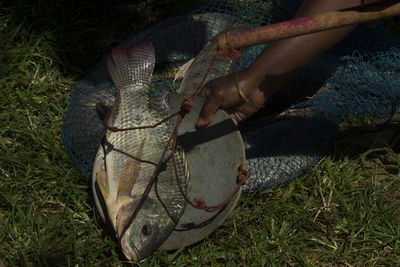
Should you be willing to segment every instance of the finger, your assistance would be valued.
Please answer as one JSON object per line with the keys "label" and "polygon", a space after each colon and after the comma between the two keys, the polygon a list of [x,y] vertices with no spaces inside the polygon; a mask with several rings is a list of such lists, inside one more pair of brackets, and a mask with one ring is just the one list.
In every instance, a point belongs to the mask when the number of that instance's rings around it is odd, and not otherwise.
{"label": "finger", "polygon": [[203,105],[198,119],[196,125],[199,127],[203,127],[207,125],[211,122],[213,118],[213,114],[216,112],[219,107],[221,103],[220,97],[217,96],[219,95],[211,94],[207,97],[206,101]]}
{"label": "finger", "polygon": [[237,126],[240,120],[240,118],[237,113],[231,113],[233,114],[229,114],[229,116],[235,125]]}

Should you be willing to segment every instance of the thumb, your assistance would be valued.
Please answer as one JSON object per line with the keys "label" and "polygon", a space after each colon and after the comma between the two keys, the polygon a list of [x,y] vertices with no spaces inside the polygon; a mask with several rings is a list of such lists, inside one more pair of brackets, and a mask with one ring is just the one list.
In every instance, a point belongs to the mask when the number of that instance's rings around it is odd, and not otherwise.
{"label": "thumb", "polygon": [[219,96],[218,98],[218,95],[211,93],[207,98],[205,103],[203,105],[198,119],[196,125],[199,127],[203,127],[207,125],[211,122],[213,118],[213,114],[216,112],[219,107],[221,103],[221,100]]}

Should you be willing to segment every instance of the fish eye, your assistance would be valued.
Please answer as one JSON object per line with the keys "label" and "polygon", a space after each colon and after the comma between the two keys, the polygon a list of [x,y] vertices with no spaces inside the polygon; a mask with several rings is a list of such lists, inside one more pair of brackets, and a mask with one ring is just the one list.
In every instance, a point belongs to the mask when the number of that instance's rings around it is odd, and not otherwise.
{"label": "fish eye", "polygon": [[150,226],[146,224],[146,226],[145,224],[142,228],[142,234],[146,236],[147,236],[151,235],[152,231],[151,226]]}

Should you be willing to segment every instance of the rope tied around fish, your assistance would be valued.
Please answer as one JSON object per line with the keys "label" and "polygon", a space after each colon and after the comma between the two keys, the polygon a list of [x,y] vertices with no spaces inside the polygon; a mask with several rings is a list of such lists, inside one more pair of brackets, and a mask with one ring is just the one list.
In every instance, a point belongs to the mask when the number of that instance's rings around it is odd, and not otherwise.
{"label": "rope tied around fish", "polygon": [[[193,107],[193,103],[194,97],[198,95],[210,72],[215,60],[217,53],[221,56],[230,57],[240,57],[241,55],[238,49],[253,45],[291,37],[345,26],[374,21],[392,16],[396,14],[400,14],[400,4],[398,3],[389,8],[379,11],[373,11],[377,6],[371,6],[371,11],[364,5],[363,12],[359,12],[352,10],[339,11],[308,17],[298,18],[294,20],[267,26],[242,32],[228,32],[219,36],[217,40],[218,52],[213,54],[212,60],[202,78],[201,82],[196,86],[196,90],[188,97],[183,100],[179,111],[161,120],[154,125],[126,128],[122,128],[112,127],[107,124],[107,117],[104,123],[109,131],[115,132],[154,128],[166,122],[176,116],[178,116],[175,127],[167,140],[166,145],[157,164],[155,169],[142,194],[134,211],[125,224],[120,236],[123,236],[139,212],[145,200],[149,194],[153,184],[159,172],[170,145],[172,153],[171,159],[180,193],[183,197],[192,207],[203,210],[207,212],[213,212],[218,210],[231,201],[231,200],[248,178],[249,172],[243,169],[238,168],[238,182],[235,188],[229,196],[218,205],[210,206],[203,200],[195,198],[192,202],[183,190],[181,181],[179,177],[177,163],[175,157],[175,151],[178,134],[178,130],[186,114],[190,113]],[[385,4],[396,2],[388,0]]]}
{"label": "rope tied around fish", "polygon": [[[108,115],[104,120],[104,124],[109,131],[114,132],[118,132],[145,129],[154,128],[166,122],[176,116],[178,116],[175,127],[170,136],[153,173],[141,197],[135,210],[125,225],[121,235],[121,237],[136,217],[150,191],[164,160],[166,154],[172,142],[171,152],[172,163],[180,193],[188,204],[197,209],[203,210],[207,212],[214,212],[220,209],[229,203],[245,182],[249,176],[249,172],[241,167],[238,168],[238,183],[232,192],[228,195],[224,201],[216,205],[208,206],[204,200],[196,198],[194,198],[192,202],[184,191],[178,172],[175,156],[175,151],[178,134],[178,130],[186,114],[189,114],[192,110],[194,97],[197,96],[206,80],[213,66],[217,53],[215,53],[208,68],[196,89],[189,97],[184,98],[181,104],[180,110],[172,114],[153,125],[124,128],[112,127],[108,125]],[[228,54],[223,56],[229,56]]]}

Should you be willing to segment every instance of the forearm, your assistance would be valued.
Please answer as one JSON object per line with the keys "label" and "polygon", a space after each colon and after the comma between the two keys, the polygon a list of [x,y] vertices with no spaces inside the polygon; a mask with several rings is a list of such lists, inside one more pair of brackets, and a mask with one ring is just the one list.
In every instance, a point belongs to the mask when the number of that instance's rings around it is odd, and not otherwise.
{"label": "forearm", "polygon": [[[261,91],[266,101],[269,97],[283,86],[288,81],[319,55],[335,45],[354,29],[355,26],[341,28],[310,34],[304,35],[283,40],[272,42],[269,45],[248,68],[243,71],[243,76],[247,75],[251,77],[248,82],[256,84],[247,84],[244,86],[253,87],[258,87]],[[326,12],[353,7],[361,5],[361,0],[305,0],[303,4],[297,13],[296,17],[310,16]],[[379,2],[379,0],[364,0],[365,4]]]}
{"label": "forearm", "polygon": [[[206,98],[206,102],[204,103],[197,122],[197,126],[204,127],[210,123],[216,110],[221,107],[225,109],[235,124],[236,124],[252,115],[278,90],[296,74],[318,56],[344,38],[355,26],[340,28],[286,39],[270,43],[249,67],[237,73],[233,73],[213,80],[207,83],[201,90],[200,96]],[[296,17],[310,16],[326,12],[349,8],[359,6],[362,4],[361,0],[305,0],[302,6],[297,13]],[[364,0],[364,4],[369,4],[375,2],[384,1],[382,0]]]}

